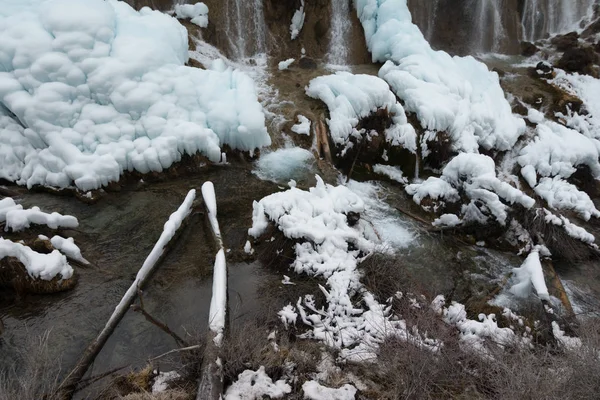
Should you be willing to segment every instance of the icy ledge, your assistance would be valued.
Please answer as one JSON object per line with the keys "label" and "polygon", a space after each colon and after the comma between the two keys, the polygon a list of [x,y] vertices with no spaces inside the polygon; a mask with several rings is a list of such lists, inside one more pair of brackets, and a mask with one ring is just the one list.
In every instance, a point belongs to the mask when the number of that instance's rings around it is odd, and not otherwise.
{"label": "icy ledge", "polygon": [[184,154],[202,153],[212,161],[220,161],[222,145],[248,152],[270,144],[262,108],[258,101],[253,81],[249,76],[218,61],[208,70],[185,67],[188,57],[187,31],[176,19],[145,7],[139,13],[122,1],[32,0],[4,4],[0,13],[0,128],[0,177],[29,187],[36,185],[63,187],[74,185],[83,190],[95,189],[117,180],[124,171],[161,171],[181,159]]}

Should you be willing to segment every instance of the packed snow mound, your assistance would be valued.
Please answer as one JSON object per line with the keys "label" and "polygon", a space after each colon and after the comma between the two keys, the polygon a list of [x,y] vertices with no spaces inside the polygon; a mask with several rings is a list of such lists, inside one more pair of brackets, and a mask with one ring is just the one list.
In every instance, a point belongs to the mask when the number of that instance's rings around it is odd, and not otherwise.
{"label": "packed snow mound", "polygon": [[33,278],[49,281],[58,276],[62,279],[70,279],[74,273],[72,267],[68,264],[66,256],[55,250],[48,254],[39,253],[20,243],[13,242],[0,237],[0,259],[7,257],[13,257],[19,260],[25,267],[29,275]]}
{"label": "packed snow mound", "polygon": [[386,140],[395,146],[402,146],[412,152],[416,152],[416,134],[414,128],[409,124],[403,107],[397,100],[385,81],[375,76],[352,73],[341,71],[331,75],[321,76],[311,80],[306,90],[308,96],[323,101],[328,107],[330,117],[327,121],[332,141],[341,148],[343,152],[352,146],[351,138],[360,139],[365,131],[356,129],[360,120],[379,110],[385,109],[392,115],[393,125],[385,131]]}
{"label": "packed snow mound", "polygon": [[[287,238],[295,240],[295,258],[291,265],[296,272],[325,278],[327,288],[319,285],[327,301],[327,305],[321,309],[316,308],[314,296],[307,295],[299,299],[295,306],[287,305],[279,314],[283,322],[287,325],[300,321],[310,328],[302,337],[320,340],[329,346],[340,348],[342,357],[351,360],[374,360],[379,343],[387,336],[394,336],[431,350],[437,349],[438,344],[410,331],[404,321],[391,318],[391,306],[379,303],[373,296],[365,290],[360,281],[361,274],[358,268],[359,261],[374,251],[387,250],[376,242],[377,238],[367,220],[371,217],[362,198],[347,187],[326,185],[318,175],[316,186],[305,191],[293,187],[286,191],[273,194],[254,203],[253,224],[248,234],[258,239],[272,222]],[[360,292],[362,302],[353,301]]]}
{"label": "packed snow mound", "polygon": [[[528,209],[534,206],[535,201],[520,190],[497,178],[494,160],[488,156],[472,153],[461,153],[450,161],[443,170],[441,177],[431,177],[421,183],[411,184],[406,187],[407,192],[417,204],[421,204],[426,197],[435,201],[434,209],[430,210],[428,205],[424,205],[425,210],[434,211],[445,206],[445,202],[456,202],[460,200],[460,194],[464,193],[472,202],[463,208],[464,221],[486,222],[486,215],[491,215],[502,225],[506,224],[508,206],[501,201],[501,199],[510,204],[519,204]],[[449,221],[449,216],[444,217]]]}
{"label": "packed snow mound", "polygon": [[442,51],[433,50],[416,25],[412,23],[406,0],[354,0],[358,16],[363,26],[367,44],[374,62],[385,62],[379,74],[392,88],[402,101],[407,111],[415,113],[424,128],[431,131],[445,131],[450,133],[455,151],[478,152],[480,146],[485,149],[510,150],[525,130],[525,121],[514,116],[501,88],[497,74],[489,71],[485,65],[470,57],[453,57]]}
{"label": "packed snow mound", "polygon": [[297,115],[298,123],[292,126],[291,131],[298,134],[310,135],[311,123],[311,121],[306,117],[302,115]]}
{"label": "packed snow mound", "polygon": [[301,386],[304,393],[304,398],[311,400],[354,400],[357,389],[352,385],[346,384],[338,388],[330,388],[322,385],[318,382],[314,380],[307,381]]}
{"label": "packed snow mound", "polygon": [[287,394],[291,392],[291,386],[284,380],[279,380],[275,382],[267,375],[262,365],[257,371],[247,370],[238,375],[238,380],[233,383],[227,390],[224,397],[225,400],[257,400],[262,399],[266,396],[272,399],[282,398]]}
{"label": "packed snow mound", "polygon": [[534,189],[535,193],[545,200],[550,208],[561,210],[571,210],[577,212],[583,219],[588,220],[592,217],[600,217],[600,211],[597,210],[593,202],[587,193],[578,190],[576,186],[558,177],[552,178],[542,178],[539,183]]}
{"label": "packed snow mound", "polygon": [[64,216],[56,212],[49,214],[41,211],[39,207],[33,207],[30,209],[24,209],[22,205],[18,204],[11,198],[0,199],[0,223],[5,223],[5,231],[11,230],[14,232],[20,231],[30,227],[31,224],[44,225],[51,229],[66,228],[78,228],[78,221],[76,217],[68,215]]}
{"label": "packed snow mound", "polygon": [[175,4],[175,13],[177,18],[184,19],[190,19],[192,23],[193,23],[205,29],[208,25],[208,15],[209,9],[204,3],[200,2],[195,4]]}
{"label": "packed snow mound", "polygon": [[261,106],[258,102],[253,82],[245,73],[227,68],[217,60],[210,71],[183,66],[188,58],[186,29],[170,16],[145,8],[138,12],[122,1],[32,0],[5,4],[0,11],[0,177],[20,184],[65,187],[73,184],[82,190],[96,189],[118,179],[123,172],[135,170],[144,173],[163,170],[181,159],[182,155],[200,152],[213,161],[220,161],[222,145],[249,152],[270,144]]}
{"label": "packed snow mound", "polygon": [[294,58],[290,58],[280,62],[279,61],[278,68],[280,71],[287,70],[289,67],[295,60]]}

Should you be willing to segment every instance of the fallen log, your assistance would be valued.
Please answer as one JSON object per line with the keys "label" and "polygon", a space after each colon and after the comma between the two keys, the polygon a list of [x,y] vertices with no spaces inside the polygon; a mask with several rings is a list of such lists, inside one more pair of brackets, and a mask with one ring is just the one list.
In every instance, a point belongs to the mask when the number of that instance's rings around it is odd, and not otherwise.
{"label": "fallen log", "polygon": [[211,229],[215,243],[218,249],[215,259],[213,277],[212,295],[209,313],[209,330],[201,370],[201,375],[196,398],[198,400],[220,400],[223,390],[223,377],[222,362],[220,358],[220,349],[222,345],[225,328],[227,312],[227,275],[225,251],[217,217],[217,206],[214,185],[210,182],[205,182],[202,187],[202,193],[207,213],[206,213]]}
{"label": "fallen log", "polygon": [[154,269],[163,260],[168,245],[181,231],[185,221],[192,211],[192,205],[195,198],[195,190],[190,190],[181,206],[173,213],[165,224],[161,235],[140,269],[135,279],[115,309],[105,326],[99,334],[88,346],[73,369],[65,378],[56,391],[58,398],[65,400],[71,399],[79,383],[107,341],[134,301],[138,292],[143,286]]}
{"label": "fallen log", "polygon": [[316,136],[317,140],[317,148],[321,150],[323,157],[327,162],[331,164],[333,163],[326,128],[323,121],[324,117],[321,115],[316,124],[315,131]]}

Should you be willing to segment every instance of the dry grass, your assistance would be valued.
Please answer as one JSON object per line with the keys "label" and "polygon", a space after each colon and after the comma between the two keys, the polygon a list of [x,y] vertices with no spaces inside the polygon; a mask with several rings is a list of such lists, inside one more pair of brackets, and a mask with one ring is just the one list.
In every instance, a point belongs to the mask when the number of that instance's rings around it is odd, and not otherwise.
{"label": "dry grass", "polygon": [[58,400],[58,397],[53,395],[59,384],[60,368],[60,361],[51,356],[48,346],[50,331],[46,331],[41,335],[33,335],[23,347],[15,350],[16,355],[10,367],[0,372],[0,400],[32,400],[36,399],[53,400]]}

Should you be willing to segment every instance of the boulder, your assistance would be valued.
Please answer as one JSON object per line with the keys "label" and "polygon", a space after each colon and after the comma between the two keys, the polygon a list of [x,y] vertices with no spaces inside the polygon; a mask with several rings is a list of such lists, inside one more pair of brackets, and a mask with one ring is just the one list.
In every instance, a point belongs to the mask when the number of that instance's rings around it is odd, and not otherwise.
{"label": "boulder", "polygon": [[588,47],[575,47],[567,50],[556,64],[556,67],[563,69],[568,72],[594,75],[594,70],[593,65],[598,62],[598,56],[592,48]]}
{"label": "boulder", "polygon": [[521,51],[521,55],[526,57],[530,57],[536,54],[539,50],[539,48],[534,44],[530,42],[522,41],[520,45]]}
{"label": "boulder", "polygon": [[579,33],[575,32],[571,32],[564,35],[557,35],[551,39],[551,44],[555,46],[558,51],[563,52],[578,46]]}

